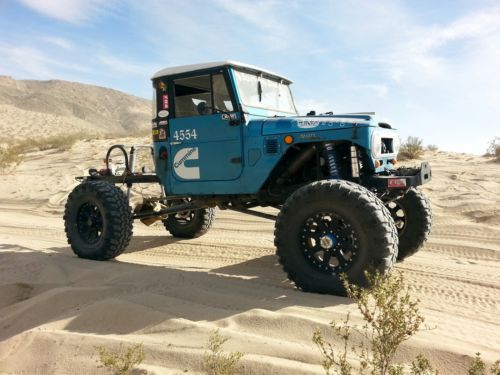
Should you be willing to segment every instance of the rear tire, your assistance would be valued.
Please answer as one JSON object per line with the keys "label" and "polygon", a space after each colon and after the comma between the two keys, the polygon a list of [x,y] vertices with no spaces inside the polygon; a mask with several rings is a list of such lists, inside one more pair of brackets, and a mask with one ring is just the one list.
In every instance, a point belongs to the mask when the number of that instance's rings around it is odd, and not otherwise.
{"label": "rear tire", "polygon": [[385,273],[390,270],[396,258],[398,242],[397,232],[389,212],[375,195],[360,185],[343,180],[327,180],[312,183],[299,189],[286,200],[276,220],[275,233],[276,252],[283,269],[298,288],[304,291],[340,295],[345,295],[346,291],[340,278],[340,274],[345,273],[349,282],[366,287],[365,271]]}
{"label": "rear tire", "polygon": [[397,260],[398,262],[417,253],[426,241],[430,233],[432,222],[432,213],[430,203],[425,196],[419,189],[411,188],[407,192],[403,197],[395,201],[386,204],[395,222],[396,227],[398,231],[399,241],[399,248]]}
{"label": "rear tire", "polygon": [[132,234],[133,221],[131,209],[128,203],[128,199],[122,191],[114,185],[104,181],[87,181],[77,186],[69,195],[65,208],[64,218],[67,240],[73,251],[78,257],[96,260],[108,260],[116,257],[122,253],[129,244]]}
{"label": "rear tire", "polygon": [[212,226],[215,216],[215,208],[206,208],[195,210],[182,212],[174,214],[170,214],[163,222],[166,229],[175,237],[192,239],[205,235]]}

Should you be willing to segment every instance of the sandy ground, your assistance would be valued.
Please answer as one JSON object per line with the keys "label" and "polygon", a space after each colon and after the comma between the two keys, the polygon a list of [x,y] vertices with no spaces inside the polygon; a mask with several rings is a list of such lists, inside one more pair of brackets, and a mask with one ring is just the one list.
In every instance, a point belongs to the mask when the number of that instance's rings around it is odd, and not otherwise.
{"label": "sandy ground", "polygon": [[[277,264],[274,254],[272,222],[225,211],[218,211],[214,228],[204,237],[193,240],[174,239],[159,225],[148,227],[136,222],[132,243],[124,254],[109,262],[86,261],[75,257],[66,243],[61,213],[67,194],[76,184],[72,177],[99,163],[108,141],[76,144],[69,152],[57,153],[49,151],[31,154],[15,173],[0,178],[0,374],[105,374],[106,370],[97,368],[95,346],[103,345],[114,348],[121,344],[143,343],[147,356],[141,368],[153,374],[197,373],[201,371],[201,361],[207,337],[216,327],[231,338],[225,349],[247,352],[242,361],[244,374],[321,374],[320,355],[311,340],[314,329],[319,328],[329,337],[328,322],[342,318],[350,311],[356,324],[361,322],[351,299],[304,293],[294,290]],[[407,360],[419,353],[425,354],[443,374],[463,374],[475,352],[481,352],[485,361],[492,362],[500,357],[500,165],[484,157],[438,152],[425,155],[432,163],[434,180],[423,188],[432,201],[435,216],[432,235],[422,251],[396,267],[407,278],[415,297],[419,298],[428,329],[419,333],[401,348],[397,359]]]}

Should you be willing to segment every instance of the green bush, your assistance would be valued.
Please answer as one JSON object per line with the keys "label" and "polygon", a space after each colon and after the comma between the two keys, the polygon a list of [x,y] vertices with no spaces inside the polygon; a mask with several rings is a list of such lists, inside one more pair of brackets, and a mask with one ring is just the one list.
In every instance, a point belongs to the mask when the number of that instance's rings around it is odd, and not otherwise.
{"label": "green bush", "polygon": [[224,353],[222,347],[230,338],[226,336],[222,336],[218,330],[215,330],[210,336],[208,340],[207,349],[204,356],[203,363],[203,370],[209,375],[232,375],[237,374],[240,368],[239,360],[245,355],[240,352]]}
{"label": "green bush", "polygon": [[3,147],[0,147],[0,173],[4,173],[15,167],[22,162],[23,158],[21,154],[19,154],[14,146],[7,146]]}
{"label": "green bush", "polygon": [[500,160],[500,137],[495,137],[490,143],[487,150],[487,155],[494,156],[495,156],[497,160]]}
{"label": "green bush", "polygon": [[145,358],[145,352],[142,344],[133,345],[124,349],[121,343],[118,352],[113,352],[102,346],[96,348],[99,354],[99,361],[102,367],[112,370],[115,374],[122,375],[129,374],[134,367],[142,363]]}
{"label": "green bush", "polygon": [[[402,375],[408,372],[412,375],[438,375],[438,371],[434,369],[429,360],[420,354],[409,365],[397,364],[393,363],[394,355],[401,344],[418,332],[424,319],[419,310],[418,306],[419,300],[412,299],[407,286],[401,273],[383,275],[366,273],[368,287],[364,289],[349,283],[344,274],[342,277],[348,296],[354,300],[365,323],[361,327],[351,326],[349,313],[341,323],[331,322],[332,333],[335,338],[333,342],[326,341],[319,330],[314,331],[313,341],[318,347],[323,358],[321,364],[327,374],[349,375],[354,373],[376,375]],[[477,353],[468,370],[467,375],[487,375],[485,364]],[[359,360],[360,365],[359,369],[354,369],[347,359],[349,351]],[[497,360],[490,368],[490,375],[500,375],[500,360]]]}
{"label": "green bush", "polygon": [[[318,347],[323,357],[322,365],[327,375],[334,373],[342,375],[352,374],[353,368],[347,361],[347,355],[349,348],[360,361],[359,374],[399,375],[404,373],[402,365],[392,363],[396,351],[401,344],[415,334],[419,329],[424,320],[418,308],[418,301],[411,298],[408,287],[405,283],[402,274],[371,274],[367,272],[368,288],[361,288],[348,282],[344,275],[343,280],[348,296],[354,300],[365,323],[359,330],[349,323],[349,315],[340,325],[332,321],[331,326],[334,335],[342,343],[339,348],[335,345],[324,340],[320,332],[316,331],[313,336],[313,341]],[[412,368],[415,374],[434,374],[431,364],[423,357],[419,355],[414,362]],[[353,335],[357,336],[358,346],[351,345]]]}
{"label": "green bush", "polygon": [[423,144],[423,140],[417,137],[409,136],[405,142],[403,142],[400,149],[398,158],[401,160],[414,159],[418,159],[422,156],[424,151]]}

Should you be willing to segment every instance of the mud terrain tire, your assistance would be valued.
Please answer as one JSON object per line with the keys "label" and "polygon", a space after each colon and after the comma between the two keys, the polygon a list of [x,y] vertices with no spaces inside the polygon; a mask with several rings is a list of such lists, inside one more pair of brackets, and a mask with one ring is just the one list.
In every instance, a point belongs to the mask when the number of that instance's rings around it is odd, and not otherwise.
{"label": "mud terrain tire", "polygon": [[275,228],[275,238],[276,252],[283,269],[298,288],[304,291],[340,295],[346,294],[340,278],[340,273],[345,273],[349,282],[362,286],[366,286],[365,271],[377,271],[384,273],[391,269],[397,257],[398,241],[397,231],[389,211],[375,195],[360,185],[343,180],[325,180],[312,183],[299,189],[286,200],[277,218]]}
{"label": "mud terrain tire", "polygon": [[[399,248],[397,260],[398,262],[415,254],[423,245],[426,241],[430,233],[432,224],[432,213],[430,203],[425,196],[419,189],[411,188],[403,197],[393,202],[392,207],[390,203],[386,205],[391,213],[398,229],[399,243]],[[405,221],[402,226],[397,222],[401,220]]]}
{"label": "mud terrain tire", "polygon": [[170,214],[163,222],[166,229],[175,237],[191,239],[200,237],[208,232],[212,225],[215,217],[215,208],[206,208],[197,210],[183,212],[175,214]]}
{"label": "mud terrain tire", "polygon": [[80,184],[69,194],[64,213],[65,230],[68,242],[74,252],[78,257],[95,260],[108,260],[116,257],[122,253],[129,244],[132,234],[133,222],[131,209],[128,203],[128,199],[122,191],[114,185],[104,181],[88,181]]}

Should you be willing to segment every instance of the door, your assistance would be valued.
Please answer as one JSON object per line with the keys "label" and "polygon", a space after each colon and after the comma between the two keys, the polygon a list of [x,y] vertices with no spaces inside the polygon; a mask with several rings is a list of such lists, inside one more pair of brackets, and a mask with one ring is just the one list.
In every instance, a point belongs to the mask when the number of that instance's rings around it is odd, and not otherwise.
{"label": "door", "polygon": [[214,74],[209,74],[173,80],[174,108],[174,118],[169,121],[170,143],[173,178],[179,181],[224,181],[237,179],[242,171],[242,157],[241,128],[239,118],[240,114],[234,112],[235,106],[230,96],[227,83],[222,72]]}

